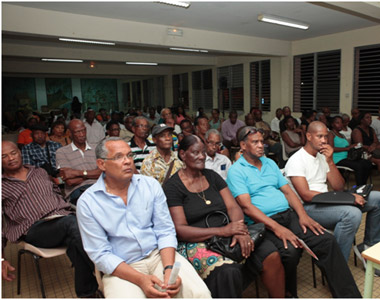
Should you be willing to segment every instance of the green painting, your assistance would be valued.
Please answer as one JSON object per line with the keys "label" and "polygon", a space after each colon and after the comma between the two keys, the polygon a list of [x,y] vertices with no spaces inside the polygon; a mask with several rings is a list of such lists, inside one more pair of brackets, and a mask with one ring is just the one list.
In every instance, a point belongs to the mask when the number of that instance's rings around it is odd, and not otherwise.
{"label": "green painting", "polygon": [[81,79],[82,102],[83,102],[85,110],[90,107],[96,111],[99,111],[100,108],[104,108],[108,111],[113,110],[118,110],[117,93],[117,83],[116,79]]}
{"label": "green painting", "polygon": [[53,109],[61,108],[71,102],[72,96],[72,92],[71,79],[69,78],[46,78],[45,83],[47,99],[48,108]]}
{"label": "green painting", "polygon": [[27,112],[36,111],[37,109],[35,78],[3,77],[2,86],[2,111],[16,112],[18,110],[22,110]]}

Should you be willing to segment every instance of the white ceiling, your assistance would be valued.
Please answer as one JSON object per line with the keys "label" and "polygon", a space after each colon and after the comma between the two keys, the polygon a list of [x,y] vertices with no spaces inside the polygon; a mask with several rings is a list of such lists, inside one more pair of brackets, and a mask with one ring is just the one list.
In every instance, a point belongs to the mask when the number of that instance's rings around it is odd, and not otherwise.
{"label": "white ceiling", "polygon": [[[153,40],[128,40],[128,31],[167,26],[181,28],[185,33],[181,42],[189,47],[196,44],[195,38],[187,40],[186,33],[192,30],[192,34],[205,33],[210,37],[231,34],[241,41],[252,39],[257,43],[264,38],[266,42],[273,38],[274,45],[341,32],[373,26],[380,25],[380,2],[319,2],[315,3],[301,2],[266,2],[191,2],[191,6],[186,9],[150,2],[2,2],[3,24],[2,54],[3,58],[3,74],[22,73],[24,68],[26,73],[53,73],[39,61],[43,53],[69,58],[80,58],[99,63],[106,61],[107,67],[97,69],[103,75],[123,74],[124,70],[117,71],[116,64],[125,61],[125,55],[140,57],[146,61],[151,57],[151,61],[162,59],[162,73],[166,72],[165,66],[212,65],[219,55],[266,55],[265,51],[240,51],[236,49],[212,49],[212,40],[209,54],[176,54],[168,50],[167,44]],[[120,27],[119,36],[125,31],[125,39],[114,48],[73,44],[65,44],[57,41],[57,37],[62,36],[60,32],[65,30],[53,23],[41,33],[30,33],[29,28],[39,22],[38,14],[46,11],[56,12],[69,14],[83,20],[83,24],[67,24],[68,28],[74,27],[76,35],[82,38],[101,38],[101,32],[93,32],[88,28],[85,20],[90,20],[88,16],[103,18],[105,28],[109,24],[120,20],[136,26]],[[309,23],[310,27],[307,31],[258,22],[257,15],[263,13],[276,15]],[[9,12],[21,11],[28,8],[32,14],[25,13],[20,21],[8,26],[8,21],[4,22]],[[134,75],[149,74],[150,67],[145,68],[146,72],[140,72],[141,68],[134,71]],[[89,70],[77,69],[76,74],[86,74]],[[281,55],[281,49],[274,53],[268,55]],[[59,73],[70,72],[69,68]],[[173,44],[179,40],[172,39]],[[54,67],[59,65],[49,64]],[[148,22],[149,26],[143,24]]]}

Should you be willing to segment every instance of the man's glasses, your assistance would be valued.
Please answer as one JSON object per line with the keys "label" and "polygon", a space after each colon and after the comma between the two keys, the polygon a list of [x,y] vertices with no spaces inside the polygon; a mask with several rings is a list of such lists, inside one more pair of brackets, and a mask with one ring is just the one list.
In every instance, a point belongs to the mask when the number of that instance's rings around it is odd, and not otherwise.
{"label": "man's glasses", "polygon": [[217,143],[208,141],[205,141],[212,146],[214,146],[221,147],[222,145],[222,143],[221,142]]}
{"label": "man's glasses", "polygon": [[100,159],[106,160],[119,161],[123,161],[127,158],[130,159],[134,159],[136,156],[136,154],[131,152],[132,153],[125,154],[127,155],[122,154],[118,154],[111,158],[102,158]]}
{"label": "man's glasses", "polygon": [[259,132],[259,133],[264,134],[264,133],[263,129],[259,128],[260,129],[255,128],[251,128],[243,137],[240,141],[244,141],[250,133],[251,134],[255,134]]}
{"label": "man's glasses", "polygon": [[135,125],[134,127],[139,128],[149,129],[151,127],[149,125],[137,124],[139,125]]}

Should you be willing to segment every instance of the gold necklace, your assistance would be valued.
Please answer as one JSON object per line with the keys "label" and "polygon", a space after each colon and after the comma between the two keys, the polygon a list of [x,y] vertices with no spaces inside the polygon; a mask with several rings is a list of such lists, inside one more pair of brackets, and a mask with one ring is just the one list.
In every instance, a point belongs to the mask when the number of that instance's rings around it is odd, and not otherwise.
{"label": "gold necklace", "polygon": [[212,203],[211,200],[206,199],[203,188],[202,183],[202,177],[201,179],[201,183],[200,181],[202,192],[201,190],[202,194],[201,196],[198,192],[197,194],[205,203],[206,205],[210,205]]}

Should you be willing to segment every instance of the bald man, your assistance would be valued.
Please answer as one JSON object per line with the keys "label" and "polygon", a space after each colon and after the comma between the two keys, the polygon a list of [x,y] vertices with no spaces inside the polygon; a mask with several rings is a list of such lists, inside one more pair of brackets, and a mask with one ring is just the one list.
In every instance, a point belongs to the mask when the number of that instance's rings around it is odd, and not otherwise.
{"label": "bald man", "polygon": [[[93,298],[97,297],[97,282],[93,273],[94,267],[83,248],[76,217],[69,204],[64,201],[60,193],[60,189],[52,182],[44,169],[35,167],[31,165],[24,165],[20,151],[14,142],[2,141],[2,166],[3,170],[2,181],[2,211],[6,225],[3,229],[3,242],[9,240],[14,243],[23,240],[37,247],[49,248],[66,245],[68,255],[75,269],[75,290],[78,297]],[[7,281],[12,281],[15,277],[11,272],[15,270],[7,260],[2,260],[2,278]]]}
{"label": "bald man", "polygon": [[84,123],[78,119],[73,119],[68,126],[70,131],[72,143],[57,150],[56,157],[57,168],[60,170],[59,175],[65,183],[65,198],[70,200],[71,203],[75,205],[81,194],[90,186],[95,183],[101,172],[96,163],[95,149],[96,145],[88,143],[86,137],[86,128]]}
{"label": "bald man", "polygon": [[[345,182],[333,161],[333,148],[329,145],[327,140],[328,132],[326,126],[322,122],[314,121],[309,126],[306,135],[307,140],[306,145],[294,154],[288,161],[285,168],[285,174],[290,180],[294,188],[304,203],[304,207],[309,216],[326,228],[330,229],[334,229],[334,234],[345,258],[348,260],[354,239],[362,218],[362,211],[359,209],[364,206],[365,202],[362,196],[355,194],[355,205],[310,204],[313,197],[321,193],[328,192],[327,181],[334,191],[343,191]],[[380,192],[372,191],[368,197],[367,207],[374,207],[367,214],[366,226],[364,240],[364,247],[368,247],[380,242]]]}

